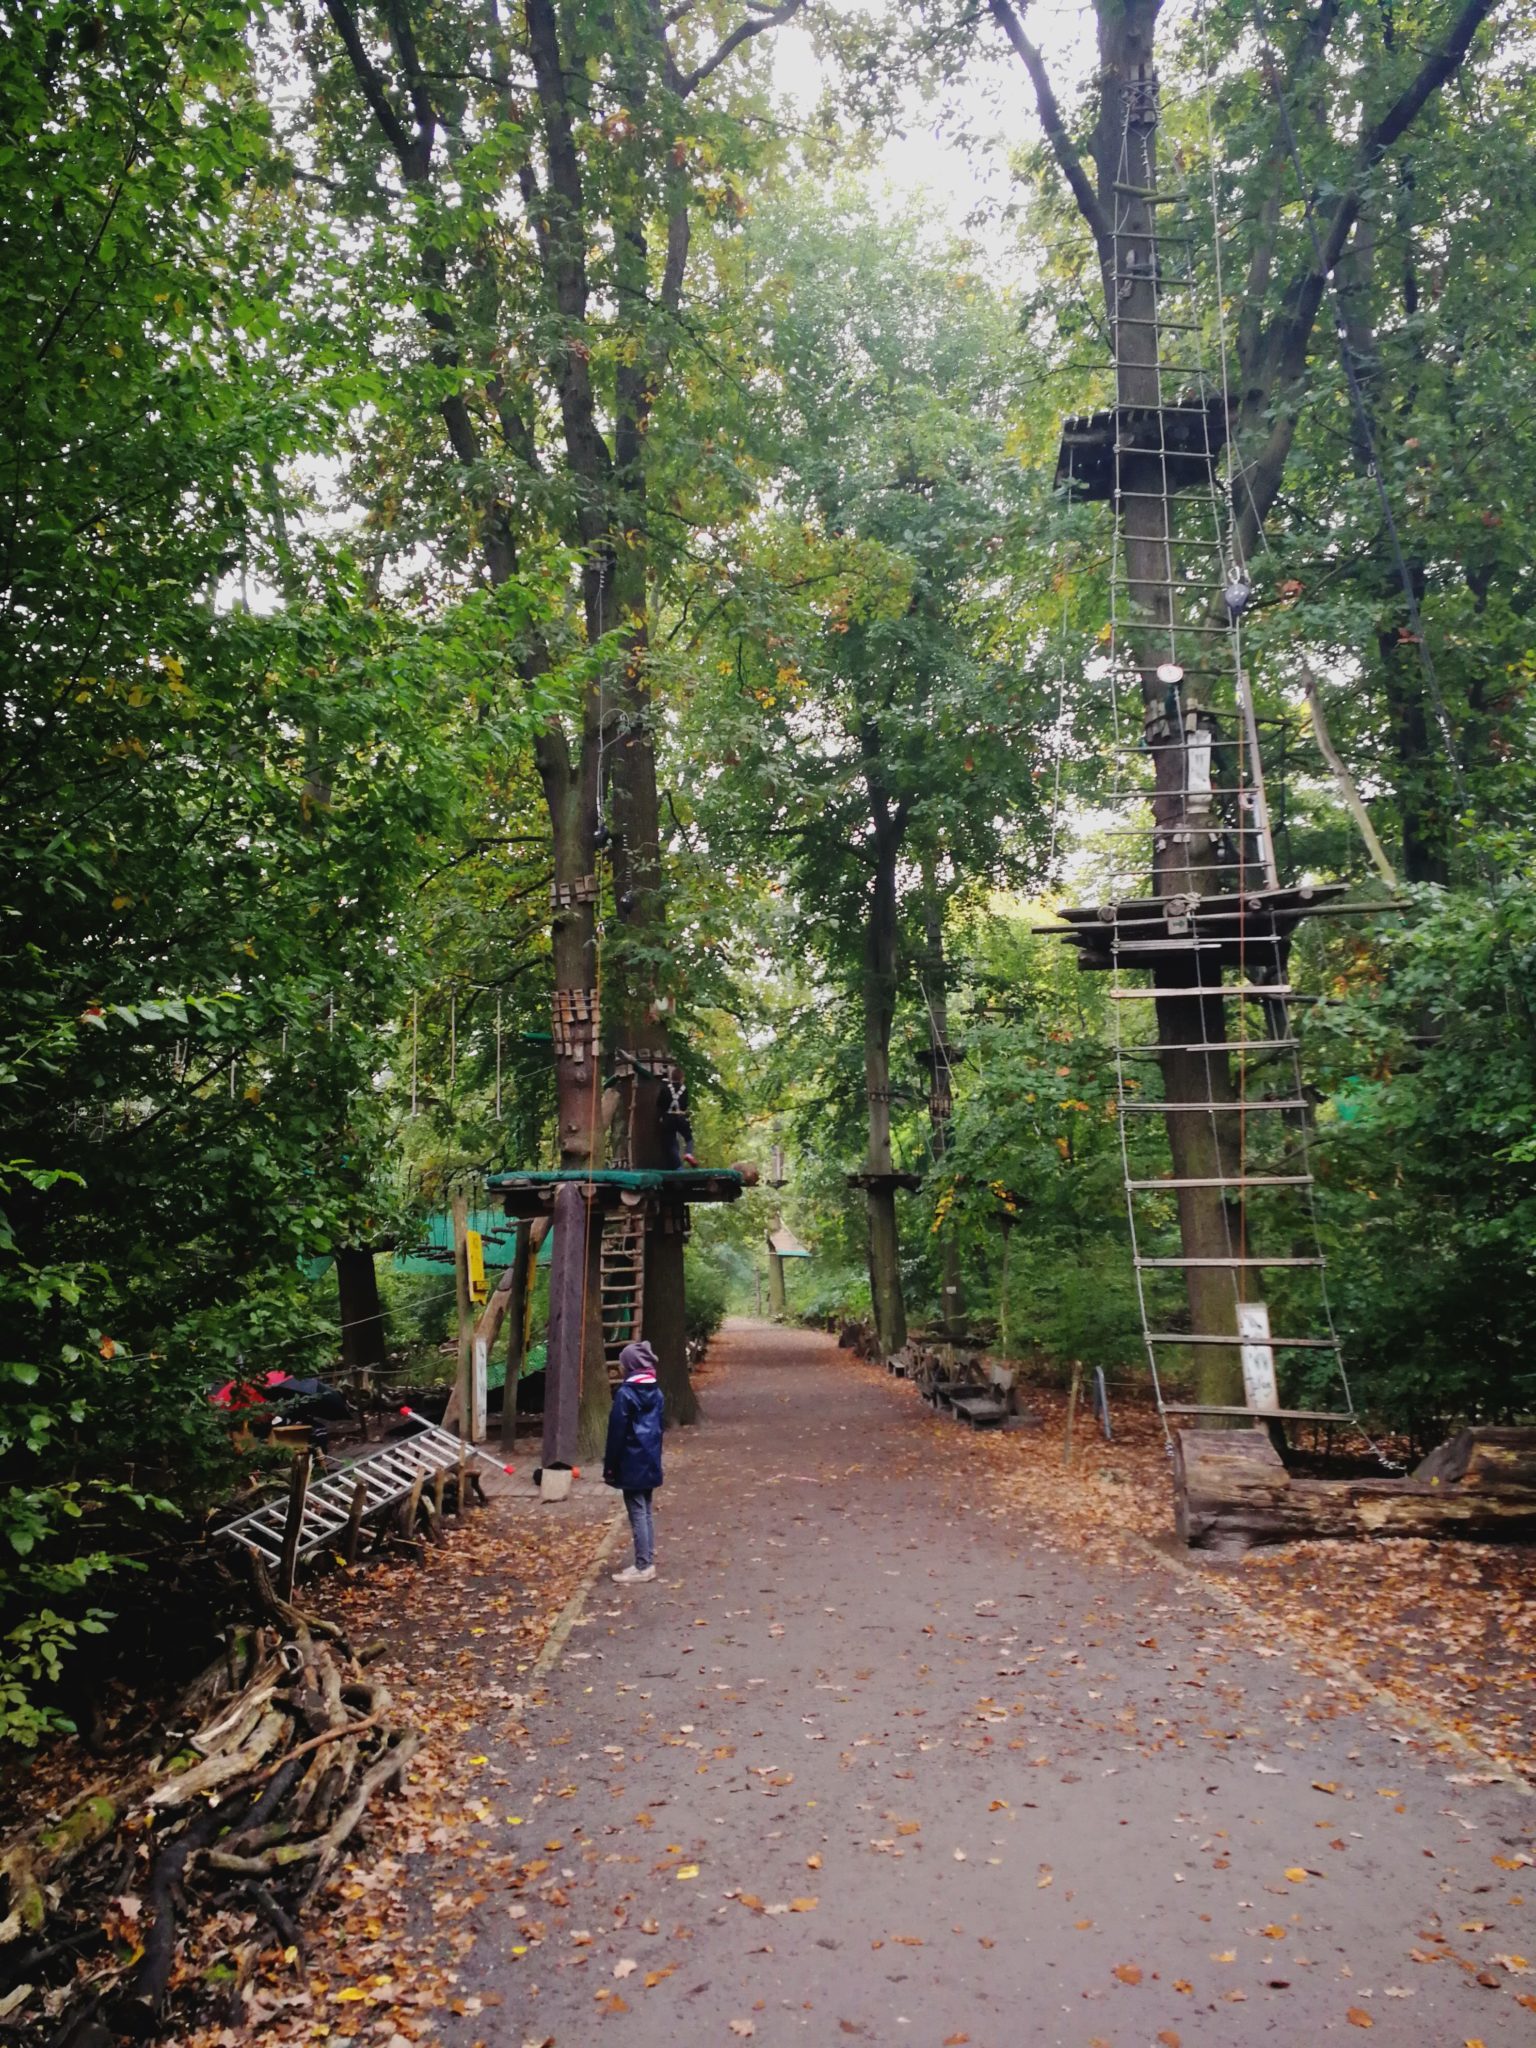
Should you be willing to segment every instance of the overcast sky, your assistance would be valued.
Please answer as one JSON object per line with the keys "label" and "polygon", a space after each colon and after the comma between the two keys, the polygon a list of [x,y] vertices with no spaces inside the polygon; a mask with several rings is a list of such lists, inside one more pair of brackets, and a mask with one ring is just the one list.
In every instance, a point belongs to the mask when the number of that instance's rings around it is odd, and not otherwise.
{"label": "overcast sky", "polygon": [[[1040,132],[1028,80],[1020,63],[991,20],[983,20],[976,30],[975,59],[969,75],[948,106],[926,105],[913,94],[905,134],[884,147],[877,177],[897,200],[920,194],[956,229],[982,208],[995,213],[1007,204],[1011,182],[1008,162],[1015,151],[1038,141]],[[1092,9],[1078,0],[1047,0],[1027,12],[1028,29],[1045,58],[1059,97],[1073,100],[1095,57]],[[774,81],[798,110],[808,114],[820,99],[826,80],[807,31],[794,23],[774,33]],[[975,131],[968,145],[958,138],[962,125]]]}

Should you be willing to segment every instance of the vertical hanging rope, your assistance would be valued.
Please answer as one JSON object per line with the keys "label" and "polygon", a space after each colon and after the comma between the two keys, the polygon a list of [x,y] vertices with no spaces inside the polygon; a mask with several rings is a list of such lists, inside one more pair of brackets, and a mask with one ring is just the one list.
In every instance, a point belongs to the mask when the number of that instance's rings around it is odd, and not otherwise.
{"label": "vertical hanging rope", "polygon": [[502,1119],[503,1030],[503,998],[498,992],[496,1006],[495,1035],[495,1117],[499,1123]]}
{"label": "vertical hanging rope", "polygon": [[413,992],[412,1005],[411,1099],[410,1115],[413,1119],[417,1115],[418,1105],[419,1031],[419,994]]}

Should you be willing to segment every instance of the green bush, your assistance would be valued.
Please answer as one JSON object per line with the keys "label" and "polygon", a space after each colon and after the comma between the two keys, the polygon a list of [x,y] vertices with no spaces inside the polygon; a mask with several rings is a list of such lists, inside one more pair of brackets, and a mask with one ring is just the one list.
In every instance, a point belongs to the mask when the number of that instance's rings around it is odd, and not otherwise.
{"label": "green bush", "polygon": [[689,1343],[707,1343],[719,1329],[728,1310],[728,1282],[715,1261],[690,1249],[685,1255],[686,1312],[685,1331]]}

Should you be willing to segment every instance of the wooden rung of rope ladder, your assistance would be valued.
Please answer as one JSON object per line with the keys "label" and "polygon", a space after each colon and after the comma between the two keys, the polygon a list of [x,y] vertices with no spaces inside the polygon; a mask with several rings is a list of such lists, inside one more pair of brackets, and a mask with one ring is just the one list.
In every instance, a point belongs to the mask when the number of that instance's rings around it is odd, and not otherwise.
{"label": "wooden rung of rope ladder", "polygon": [[1120,1057],[1155,1058],[1168,1051],[1196,1053],[1241,1053],[1300,1049],[1300,1040],[1294,1037],[1253,1040],[1179,1042],[1161,1043],[1154,1046],[1120,1048]]}
{"label": "wooden rung of rope ladder", "polygon": [[[412,1415],[420,1425],[419,1433],[378,1448],[310,1485],[302,1504],[295,1558],[300,1560],[321,1549],[348,1529],[359,1484],[366,1488],[362,1515],[365,1520],[405,1498],[417,1482],[457,1468],[461,1461],[473,1456],[506,1469],[452,1433]],[[291,1504],[284,1497],[220,1526],[215,1536],[243,1544],[275,1566],[280,1559]]]}
{"label": "wooden rung of rope ladder", "polygon": [[1320,1423],[1356,1423],[1354,1411],[1310,1411],[1290,1409],[1258,1409],[1234,1405],[1162,1403],[1159,1411],[1166,1415],[1200,1415],[1246,1417],[1257,1423],[1280,1420]]}
{"label": "wooden rung of rope ladder", "polygon": [[620,1355],[625,1347],[643,1335],[645,1217],[629,1211],[605,1217],[602,1235],[600,1305],[603,1347],[610,1378],[618,1376]]}
{"label": "wooden rung of rope ladder", "polygon": [[1237,1333],[1226,1334],[1206,1333],[1163,1333],[1145,1332],[1145,1341],[1149,1344],[1163,1344],[1234,1347],[1247,1343],[1275,1349],[1339,1351],[1339,1341],[1335,1338],[1284,1337],[1267,1334],[1261,1338],[1245,1339]]}
{"label": "wooden rung of rope ladder", "polygon": [[1131,1190],[1165,1190],[1170,1189],[1269,1186],[1313,1186],[1313,1175],[1230,1175],[1156,1178],[1127,1180],[1125,1184]]}
{"label": "wooden rung of rope ladder", "polygon": [[1211,1101],[1124,1100],[1120,1106],[1127,1112],[1153,1113],[1236,1111],[1245,1114],[1268,1111],[1289,1111],[1305,1109],[1308,1105],[1305,1097],[1289,1098],[1256,1098],[1223,1102]]}
{"label": "wooden rung of rope ladder", "polygon": [[1265,1255],[1246,1254],[1225,1256],[1137,1256],[1133,1262],[1141,1269],[1187,1269],[1314,1268],[1326,1267],[1327,1260],[1321,1256]]}
{"label": "wooden rung of rope ladder", "polygon": [[1108,991],[1112,1000],[1162,1000],[1174,998],[1194,998],[1232,1000],[1280,1000],[1294,997],[1295,991],[1287,984],[1212,984],[1203,986],[1174,988],[1116,989]]}

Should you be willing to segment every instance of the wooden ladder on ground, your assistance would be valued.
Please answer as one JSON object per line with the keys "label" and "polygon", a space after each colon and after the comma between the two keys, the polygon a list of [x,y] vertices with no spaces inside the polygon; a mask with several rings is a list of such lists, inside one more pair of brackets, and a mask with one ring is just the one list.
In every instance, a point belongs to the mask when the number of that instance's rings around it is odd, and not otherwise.
{"label": "wooden ladder on ground", "polygon": [[601,1251],[601,1310],[604,1354],[611,1382],[619,1378],[619,1356],[625,1346],[643,1335],[645,1220],[643,1212],[626,1210],[604,1218]]}

